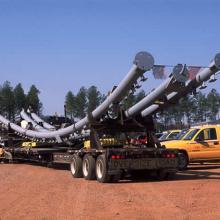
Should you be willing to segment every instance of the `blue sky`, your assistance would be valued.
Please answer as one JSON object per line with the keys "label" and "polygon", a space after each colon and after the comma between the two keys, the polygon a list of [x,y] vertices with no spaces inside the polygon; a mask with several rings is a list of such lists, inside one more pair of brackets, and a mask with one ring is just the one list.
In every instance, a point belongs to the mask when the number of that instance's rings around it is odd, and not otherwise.
{"label": "blue sky", "polygon": [[[59,0],[0,0],[0,85],[6,80],[11,81],[13,86],[21,82],[26,92],[33,83],[41,90],[40,97],[43,103],[45,114],[53,114],[54,112],[63,113],[64,97],[68,90],[75,92],[82,86],[96,85],[104,94],[121,80],[130,68],[135,54],[139,51],[145,50],[151,52],[157,64],[174,64],[181,63],[201,65],[207,65],[217,52],[220,52],[220,33],[219,22],[220,0],[214,0],[132,0],[113,0],[109,1],[93,0],[89,1]],[[162,82],[149,75],[149,79],[142,87],[146,92]],[[220,84],[217,80],[216,84],[210,84],[209,88],[216,88],[220,93]]]}

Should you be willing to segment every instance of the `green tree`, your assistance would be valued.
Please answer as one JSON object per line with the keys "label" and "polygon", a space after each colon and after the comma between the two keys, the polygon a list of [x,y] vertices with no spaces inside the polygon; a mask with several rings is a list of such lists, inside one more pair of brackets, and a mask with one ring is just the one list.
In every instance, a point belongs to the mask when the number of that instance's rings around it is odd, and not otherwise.
{"label": "green tree", "polygon": [[87,100],[88,98],[87,110],[88,112],[92,112],[96,107],[98,107],[102,100],[102,96],[100,92],[98,91],[96,86],[91,86],[87,91]]}
{"label": "green tree", "polygon": [[186,117],[187,125],[190,126],[191,126],[191,124],[193,120],[192,110],[195,109],[196,102],[195,101],[194,97],[192,97],[188,95],[187,96],[182,98],[181,100],[180,98],[179,105],[177,111],[181,112],[181,113],[183,117],[183,121],[185,116]]}
{"label": "green tree", "polygon": [[126,99],[123,100],[124,108],[127,109],[134,105],[136,100],[135,99],[135,95],[133,94],[129,94]]}
{"label": "green tree", "polygon": [[18,83],[14,89],[15,106],[15,109],[16,113],[20,113],[23,108],[25,108],[26,104],[26,97],[22,86],[20,82],[19,85]]}
{"label": "green tree", "polygon": [[137,93],[135,97],[135,101],[136,103],[143,99],[145,96],[145,94],[144,90],[141,90],[141,91]]}
{"label": "green tree", "polygon": [[69,116],[72,120],[76,114],[76,99],[74,95],[70,90],[66,95],[65,99],[65,103],[67,116]]}
{"label": "green tree", "polygon": [[220,94],[214,89],[213,89],[208,93],[207,98],[208,114],[208,118],[211,120],[216,120],[217,116],[219,112],[220,106]]}
{"label": "green tree", "polygon": [[86,113],[87,103],[87,91],[85,87],[81,87],[79,91],[76,96],[76,117],[81,118],[85,117]]}
{"label": "green tree", "polygon": [[13,91],[13,89],[9,81],[5,81],[1,90],[1,98],[2,110],[7,116],[9,120],[10,120],[14,119],[15,105],[15,101]]}
{"label": "green tree", "polygon": [[27,95],[27,103],[26,101],[27,107],[26,105],[27,109],[29,107],[33,108],[31,109],[38,114],[41,114],[42,108],[42,103],[40,101],[39,96],[40,92],[35,85],[32,85],[30,88],[30,89]]}
{"label": "green tree", "polygon": [[200,92],[198,92],[198,94],[194,97],[194,101],[196,105],[196,109],[194,113],[194,117],[196,122],[202,122],[207,120],[207,114],[208,108],[206,95]]}

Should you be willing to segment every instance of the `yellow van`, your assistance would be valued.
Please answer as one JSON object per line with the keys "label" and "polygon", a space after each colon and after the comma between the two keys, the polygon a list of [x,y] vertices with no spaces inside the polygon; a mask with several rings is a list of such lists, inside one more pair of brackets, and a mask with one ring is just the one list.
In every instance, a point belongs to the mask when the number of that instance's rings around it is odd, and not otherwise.
{"label": "yellow van", "polygon": [[181,170],[186,169],[186,168],[190,162],[201,162],[220,161],[220,125],[204,125],[202,126],[196,127],[189,129],[189,130],[184,136],[181,140],[177,140],[165,142],[161,142],[161,145],[164,145],[166,148],[179,149],[181,153],[179,167]]}

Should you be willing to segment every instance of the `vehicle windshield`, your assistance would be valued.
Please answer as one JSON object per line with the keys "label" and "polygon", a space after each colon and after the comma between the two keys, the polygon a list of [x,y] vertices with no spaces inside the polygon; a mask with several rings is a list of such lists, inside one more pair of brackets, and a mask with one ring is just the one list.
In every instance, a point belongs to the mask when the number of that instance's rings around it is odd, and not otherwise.
{"label": "vehicle windshield", "polygon": [[199,130],[200,129],[193,129],[193,130],[189,132],[183,140],[191,140],[194,136]]}
{"label": "vehicle windshield", "polygon": [[176,136],[176,140],[181,140],[189,131],[189,129],[184,129]]}
{"label": "vehicle windshield", "polygon": [[165,140],[170,133],[171,132],[167,132],[163,134],[159,139],[160,140]]}
{"label": "vehicle windshield", "polygon": [[168,137],[167,139],[172,139],[170,140],[176,139],[176,138],[179,133],[180,132],[172,132]]}

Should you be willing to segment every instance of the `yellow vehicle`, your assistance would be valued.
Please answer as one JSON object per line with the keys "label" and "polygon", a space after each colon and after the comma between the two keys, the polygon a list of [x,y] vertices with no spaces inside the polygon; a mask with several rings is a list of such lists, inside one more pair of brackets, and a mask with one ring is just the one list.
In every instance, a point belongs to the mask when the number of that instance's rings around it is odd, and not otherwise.
{"label": "yellow vehicle", "polygon": [[159,139],[159,141],[164,141],[176,139],[176,136],[182,131],[180,130],[170,130],[163,132],[163,134]]}
{"label": "yellow vehicle", "polygon": [[3,154],[3,148],[0,147],[0,158]]}
{"label": "yellow vehicle", "polygon": [[181,153],[180,159],[179,162],[179,167],[181,170],[186,169],[189,163],[192,162],[201,162],[220,161],[220,125],[202,125],[204,126],[200,126],[193,128],[189,129],[189,131],[183,136],[181,140],[176,140],[164,142],[161,142],[161,145],[163,145],[167,148],[172,149],[179,149]]}

